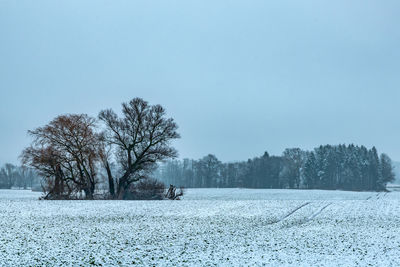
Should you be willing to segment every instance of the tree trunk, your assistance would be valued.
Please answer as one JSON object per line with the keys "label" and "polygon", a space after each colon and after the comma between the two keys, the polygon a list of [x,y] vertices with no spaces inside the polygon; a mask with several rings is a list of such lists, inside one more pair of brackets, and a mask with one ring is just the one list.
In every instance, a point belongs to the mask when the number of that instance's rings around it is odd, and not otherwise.
{"label": "tree trunk", "polygon": [[105,165],[106,171],[107,171],[109,187],[109,192],[112,199],[116,198],[115,197],[115,191],[114,182],[111,171],[108,161],[107,161]]}
{"label": "tree trunk", "polygon": [[123,184],[124,183],[120,181],[120,183],[118,183],[117,192],[117,198],[120,200],[122,200],[124,196],[125,188]]}
{"label": "tree trunk", "polygon": [[127,190],[130,184],[128,183],[128,179],[131,173],[131,171],[126,171],[123,176],[119,179],[119,181],[117,185],[117,195],[118,199],[122,200],[124,196],[125,190]]}
{"label": "tree trunk", "polygon": [[89,199],[92,200],[93,198],[93,192],[91,192],[90,188],[85,188],[84,191],[85,195],[85,199]]}
{"label": "tree trunk", "polygon": [[59,191],[60,187],[60,180],[59,175],[56,174],[54,184],[54,188],[52,189],[57,198],[59,197],[60,193]]}

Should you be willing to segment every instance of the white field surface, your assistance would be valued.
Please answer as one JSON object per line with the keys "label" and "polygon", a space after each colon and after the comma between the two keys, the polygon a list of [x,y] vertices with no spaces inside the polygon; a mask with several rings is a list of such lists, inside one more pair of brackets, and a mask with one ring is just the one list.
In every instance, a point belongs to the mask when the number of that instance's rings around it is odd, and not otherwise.
{"label": "white field surface", "polygon": [[114,266],[215,266],[387,266],[400,266],[400,192],[383,193],[330,191],[223,189],[190,189],[182,201],[38,201],[40,193],[12,190],[0,190],[0,266],[86,266],[91,265]]}

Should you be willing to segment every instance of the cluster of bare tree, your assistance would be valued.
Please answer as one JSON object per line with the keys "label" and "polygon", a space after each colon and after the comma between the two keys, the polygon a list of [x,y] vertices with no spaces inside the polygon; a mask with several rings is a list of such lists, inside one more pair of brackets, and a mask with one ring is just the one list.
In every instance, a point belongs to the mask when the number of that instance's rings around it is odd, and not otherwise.
{"label": "cluster of bare tree", "polygon": [[140,98],[134,98],[130,102],[122,104],[122,116],[120,117],[111,109],[104,110],[99,113],[98,120],[85,114],[71,114],[58,116],[46,125],[29,132],[33,139],[32,144],[24,150],[21,157],[24,165],[34,168],[46,181],[45,185],[46,199],[67,199],[79,197],[84,192],[85,199],[94,199],[99,181],[105,172],[108,182],[108,196],[112,199],[131,199],[135,188],[135,183],[147,178],[152,172],[160,161],[177,156],[177,152],[171,145],[172,140],[178,138],[177,125],[172,118],[166,118],[165,109],[159,105],[152,105]]}
{"label": "cluster of bare tree", "polygon": [[40,178],[33,169],[14,165],[7,162],[3,167],[0,168],[0,189],[22,188],[24,189],[33,188],[34,186],[38,187],[40,184]]}

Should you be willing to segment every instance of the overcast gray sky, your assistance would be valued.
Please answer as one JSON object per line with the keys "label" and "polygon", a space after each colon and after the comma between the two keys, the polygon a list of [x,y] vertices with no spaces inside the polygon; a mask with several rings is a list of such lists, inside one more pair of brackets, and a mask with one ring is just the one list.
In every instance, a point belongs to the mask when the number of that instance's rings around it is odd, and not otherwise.
{"label": "overcast gray sky", "polygon": [[379,151],[388,153],[395,161],[400,159],[400,1],[341,0],[317,1],[187,1],[27,1],[1,0],[0,5],[0,163],[10,162],[17,163],[20,152],[30,141],[27,130],[43,125],[57,115],[67,113],[87,113],[94,116],[103,108],[112,108],[119,111],[121,103],[137,96],[166,107],[168,114],[177,121],[182,138],[175,143],[181,157],[198,158],[212,152],[223,161],[244,160],[261,154],[266,150],[271,154],[280,154],[286,146],[310,149],[321,144],[352,143],[369,146],[376,145]]}

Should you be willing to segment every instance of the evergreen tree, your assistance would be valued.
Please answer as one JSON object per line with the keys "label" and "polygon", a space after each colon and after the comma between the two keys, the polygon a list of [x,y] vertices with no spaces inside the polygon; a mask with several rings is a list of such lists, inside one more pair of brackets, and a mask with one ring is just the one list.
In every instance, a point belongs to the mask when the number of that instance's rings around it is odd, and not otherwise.
{"label": "evergreen tree", "polygon": [[317,187],[318,170],[316,158],[314,152],[310,152],[307,158],[307,160],[305,164],[303,173],[305,181],[306,188],[313,189]]}

